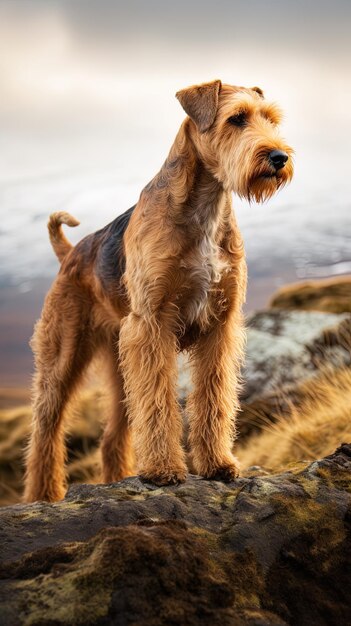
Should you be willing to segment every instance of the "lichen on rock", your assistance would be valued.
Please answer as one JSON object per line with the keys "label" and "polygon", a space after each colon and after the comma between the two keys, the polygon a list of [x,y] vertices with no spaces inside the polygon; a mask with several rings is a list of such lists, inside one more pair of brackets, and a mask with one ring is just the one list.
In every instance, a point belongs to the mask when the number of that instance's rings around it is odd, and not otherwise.
{"label": "lichen on rock", "polygon": [[254,475],[226,484],[193,476],[183,485],[158,488],[133,478],[109,485],[77,485],[72,487],[63,501],[52,505],[44,503],[6,507],[0,510],[0,543],[1,547],[0,594],[1,623],[5,626],[38,626],[88,624],[94,625],[125,624],[158,626],[163,624],[230,626],[337,625],[351,623],[350,538],[351,495],[350,491],[351,445],[343,444],[333,455],[291,471],[275,475]]}

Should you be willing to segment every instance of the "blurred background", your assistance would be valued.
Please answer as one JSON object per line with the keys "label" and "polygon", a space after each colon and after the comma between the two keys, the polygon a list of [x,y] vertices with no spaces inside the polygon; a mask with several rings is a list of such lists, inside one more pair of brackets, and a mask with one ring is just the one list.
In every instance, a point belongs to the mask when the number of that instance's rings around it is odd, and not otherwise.
{"label": "blurred background", "polygon": [[0,244],[0,386],[28,388],[33,362],[27,343],[42,305],[43,297],[58,268],[46,231],[47,216],[53,211],[68,210],[82,222],[80,227],[68,233],[73,242],[106,224],[137,201],[141,189],[154,176],[165,158],[184,115],[173,94],[187,85],[217,78],[232,84],[261,87],[269,99],[278,101],[286,114],[282,133],[295,150],[296,173],[292,184],[267,204],[259,205],[233,200],[246,244],[249,269],[248,312],[265,305],[273,291],[284,283],[310,277],[334,276],[351,272],[350,163],[349,147],[351,124],[350,37],[351,3],[347,0],[217,0],[180,0],[173,2],[158,0],[120,2],[115,0],[1,0],[0,5],[0,144]]}

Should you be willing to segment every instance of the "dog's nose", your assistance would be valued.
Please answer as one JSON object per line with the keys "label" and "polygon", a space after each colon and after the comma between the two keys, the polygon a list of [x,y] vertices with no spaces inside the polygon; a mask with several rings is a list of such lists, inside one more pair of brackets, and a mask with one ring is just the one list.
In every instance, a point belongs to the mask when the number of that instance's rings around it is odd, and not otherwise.
{"label": "dog's nose", "polygon": [[283,168],[285,164],[288,159],[289,158],[287,153],[281,150],[274,150],[270,152],[269,156],[269,160],[276,170]]}

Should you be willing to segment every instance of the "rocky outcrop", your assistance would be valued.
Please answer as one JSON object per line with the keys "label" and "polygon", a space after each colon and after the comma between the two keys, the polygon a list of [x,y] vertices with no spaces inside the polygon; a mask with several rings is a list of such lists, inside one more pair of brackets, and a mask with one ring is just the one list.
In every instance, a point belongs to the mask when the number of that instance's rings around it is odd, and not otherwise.
{"label": "rocky outcrop", "polygon": [[[275,420],[275,415],[288,413],[292,403],[297,404],[302,400],[305,394],[305,385],[315,377],[331,369],[347,367],[351,366],[351,314],[337,314],[312,311],[295,311],[272,309],[257,312],[247,319],[247,342],[246,361],[243,370],[243,388],[241,396],[242,411],[238,418],[239,429],[241,437],[245,437],[253,431],[260,429],[262,425]],[[190,389],[190,377],[183,359],[181,366],[180,385],[180,396],[183,401]]]}
{"label": "rocky outcrop", "polygon": [[243,376],[245,382],[241,398],[242,408],[238,421],[240,434],[243,438],[273,421],[279,416],[289,416],[292,406],[298,407],[305,399],[311,397],[311,389],[315,377],[328,375],[330,371],[351,366],[351,314],[337,314],[309,311],[293,311],[273,309],[254,314],[248,321],[248,335],[247,356]]}
{"label": "rocky outcrop", "polygon": [[6,507],[0,510],[1,567],[0,572],[0,621],[3,626],[98,625],[141,625],[282,626],[330,626],[351,623],[350,537],[351,505],[350,483],[351,445],[344,444],[333,454],[308,466],[299,466],[280,475],[264,476],[252,474],[228,484],[190,477],[184,485],[157,488],[134,477],[111,485],[79,485],[71,487],[64,501],[53,505],[42,503]]}
{"label": "rocky outcrop", "polygon": [[245,383],[242,399],[246,402],[251,402],[258,398],[261,399],[278,390],[282,392],[313,377],[326,367],[342,367],[351,365],[350,347],[351,343],[351,315],[347,314],[336,315],[328,313],[300,311],[269,310],[256,313],[248,319],[248,334],[247,357],[243,375]]}

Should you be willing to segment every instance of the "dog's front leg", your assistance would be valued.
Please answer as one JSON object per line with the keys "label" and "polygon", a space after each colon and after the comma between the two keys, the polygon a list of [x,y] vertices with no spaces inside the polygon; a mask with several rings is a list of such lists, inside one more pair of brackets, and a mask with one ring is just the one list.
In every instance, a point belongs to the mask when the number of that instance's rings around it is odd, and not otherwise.
{"label": "dog's front leg", "polygon": [[217,322],[206,335],[201,336],[194,348],[192,364],[194,369],[193,373],[194,391],[190,396],[187,405],[190,429],[189,440],[194,466],[198,473],[204,477],[225,480],[232,480],[238,475],[239,465],[237,460],[232,453],[232,448],[235,435],[235,418],[239,406],[238,393],[240,370],[245,338],[241,314],[234,311],[225,319]]}
{"label": "dog's front leg", "polygon": [[142,317],[132,312],[122,321],[120,333],[120,355],[129,415],[131,422],[139,474],[145,479],[159,485],[183,482],[187,472],[184,454],[181,446],[182,422],[176,394],[177,368],[176,355],[176,337],[171,327],[170,317],[165,311]]}

